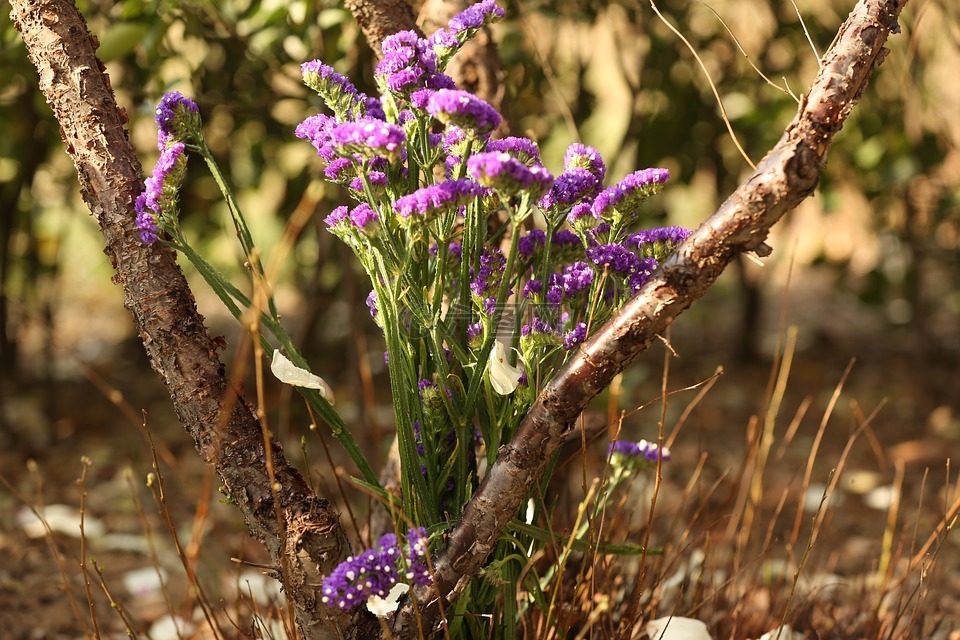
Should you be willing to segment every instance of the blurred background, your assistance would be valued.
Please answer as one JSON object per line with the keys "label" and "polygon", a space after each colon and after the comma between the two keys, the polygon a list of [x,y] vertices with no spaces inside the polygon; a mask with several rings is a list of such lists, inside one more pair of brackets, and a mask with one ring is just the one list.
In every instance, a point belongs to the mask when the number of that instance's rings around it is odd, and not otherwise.
{"label": "blurred background", "polygon": [[[775,252],[760,265],[742,259],[672,327],[671,387],[694,384],[723,366],[726,374],[689,420],[684,439],[716,455],[718,469],[741,458],[750,414],[757,413],[785,325],[797,326],[797,350],[784,414],[791,415],[807,397],[822,409],[851,360],[855,359],[845,391],[869,410],[886,401],[873,425],[875,444],[861,453],[886,475],[891,459],[943,472],[945,458],[960,454],[960,194],[960,5],[950,0],[911,0],[900,21],[902,32],[889,40],[890,54],[832,146],[818,192],[778,224],[768,242]],[[751,170],[724,122],[711,80],[744,154],[756,163],[776,143],[854,0],[731,0],[658,2],[662,16],[690,42],[688,47],[645,2],[583,2],[552,0],[506,4],[507,18],[493,29],[503,65],[510,132],[538,140],[546,167],[558,173],[566,145],[578,140],[598,148],[607,162],[609,184],[640,167],[666,166],[673,177],[661,195],[647,203],[651,224],[700,225]],[[152,109],[163,92],[176,89],[197,100],[210,146],[227,171],[258,244],[269,254],[294,209],[308,206],[316,212],[285,265],[276,290],[287,324],[318,372],[335,388],[340,409],[374,456],[382,456],[392,420],[380,337],[363,303],[369,288],[347,250],[325,231],[322,218],[346,197],[339,188],[321,183],[314,149],[293,135],[296,124],[319,109],[319,100],[300,82],[299,63],[319,57],[371,93],[374,58],[348,11],[334,2],[127,0],[120,2],[80,1],[122,107],[127,109],[131,138],[148,172],[158,155]],[[28,457],[75,475],[80,452],[99,456],[101,477],[111,478],[113,466],[145,464],[150,454],[137,428],[143,409],[169,449],[186,464],[193,446],[177,427],[164,390],[148,364],[102,248],[98,227],[79,197],[75,172],[7,10],[0,15],[0,433],[2,473],[19,478]],[[198,251],[248,289],[228,213],[206,168],[193,160],[181,196],[182,223]],[[625,409],[659,395],[663,349],[636,362],[621,380]],[[235,323],[182,259],[212,333],[228,337],[227,363],[240,335]],[[852,427],[853,403],[840,403],[838,435],[823,444],[842,448]],[[305,424],[288,421],[291,410],[273,401],[283,435],[298,440]],[[630,427],[630,436],[650,437],[653,415]]]}

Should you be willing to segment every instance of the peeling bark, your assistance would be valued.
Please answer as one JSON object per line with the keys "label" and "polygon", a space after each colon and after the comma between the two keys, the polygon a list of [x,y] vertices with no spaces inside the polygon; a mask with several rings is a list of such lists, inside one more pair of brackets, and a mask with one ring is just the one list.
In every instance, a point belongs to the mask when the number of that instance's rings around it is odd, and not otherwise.
{"label": "peeling bark", "polygon": [[[829,145],[864,90],[875,67],[882,63],[888,52],[883,46],[889,34],[899,32],[897,19],[907,0],[861,0],[841,27],[834,47],[825,55],[817,78],[779,142],[720,208],[668,258],[634,298],[580,349],[544,390],[523,421],[511,442],[500,448],[497,459],[451,531],[443,548],[434,557],[434,585],[416,588],[396,616],[392,629],[400,639],[418,638],[418,625],[434,629],[441,601],[446,605],[459,597],[493,549],[506,523],[516,514],[530,486],[538,483],[548,462],[581,411],[681,313],[705,293],[728,264],[740,253],[760,249],[772,225],[815,190]],[[419,603],[419,621],[413,602]]]}
{"label": "peeling bark", "polygon": [[133,316],[151,364],[169,390],[178,417],[205,461],[216,468],[224,493],[238,505],[250,534],[266,546],[295,611],[302,635],[309,639],[370,638],[379,635],[379,627],[373,617],[360,611],[350,614],[319,604],[320,577],[329,572],[351,552],[336,512],[326,500],[314,495],[300,474],[287,462],[278,444],[270,448],[280,507],[275,505],[263,434],[252,409],[243,398],[241,388],[229,385],[217,353],[223,340],[209,337],[173,251],[158,244],[147,246],[139,241],[133,208],[134,197],[143,189],[142,168],[125,131],[126,114],[117,104],[103,65],[95,56],[96,42],[73,2],[58,0],[11,0],[11,16],[38,71],[40,87],[59,122],[66,147],[77,169],[83,199],[98,222],[115,273],[114,282],[124,289],[124,305]]}

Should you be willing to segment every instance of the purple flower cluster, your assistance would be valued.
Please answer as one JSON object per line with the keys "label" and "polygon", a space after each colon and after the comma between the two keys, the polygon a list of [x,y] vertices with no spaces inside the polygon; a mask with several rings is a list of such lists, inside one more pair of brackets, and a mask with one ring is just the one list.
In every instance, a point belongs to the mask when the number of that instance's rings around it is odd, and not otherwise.
{"label": "purple flower cluster", "polygon": [[629,235],[624,241],[624,246],[637,248],[641,255],[661,260],[690,235],[691,231],[685,228],[672,226],[637,231]]}
{"label": "purple flower cluster", "polygon": [[375,104],[368,102],[372,100],[357,90],[350,80],[319,60],[312,60],[301,65],[301,73],[304,83],[318,94],[330,109],[339,117],[346,117],[350,114],[359,117],[357,106],[372,116],[367,109],[368,105],[375,110],[379,107],[379,100]]}
{"label": "purple flower cluster", "polygon": [[452,17],[446,29],[440,29],[430,37],[430,42],[437,54],[441,58],[446,59],[453,55],[476,31],[483,26],[497,21],[504,16],[504,10],[498,6],[494,0],[483,0]]}
{"label": "purple flower cluster", "polygon": [[295,130],[295,135],[299,138],[307,140],[315,147],[320,157],[325,161],[330,163],[337,159],[337,152],[330,135],[330,129],[337,124],[337,120],[322,113],[309,117],[300,123]]}
{"label": "purple flower cluster", "polygon": [[528,259],[532,258],[537,249],[544,246],[546,241],[546,235],[545,231],[538,229],[533,229],[519,239],[518,244],[518,252],[523,258]]}
{"label": "purple flower cluster", "polygon": [[541,165],[540,153],[539,148],[535,142],[527,138],[513,136],[490,141],[486,146],[485,151],[490,152],[507,153],[529,167],[537,165]]}
{"label": "purple flower cluster", "polygon": [[567,149],[564,159],[564,167],[565,171],[569,171],[575,168],[581,168],[587,170],[597,178],[598,183],[602,183],[605,177],[606,168],[603,159],[597,150],[591,147],[578,143],[573,143]]}
{"label": "purple flower cluster", "polygon": [[664,462],[669,461],[671,456],[669,448],[665,447],[661,448],[655,443],[649,442],[645,440],[641,440],[637,442],[619,441],[612,442],[608,447],[607,456],[612,458],[617,455],[627,459],[634,459],[634,461],[644,461],[654,463],[661,459]]}
{"label": "purple flower cluster", "polygon": [[171,143],[178,140],[184,140],[199,129],[199,110],[197,104],[192,100],[184,96],[178,91],[172,91],[163,95],[155,111],[155,121],[158,127],[158,147],[162,152]]}
{"label": "purple flower cluster", "polygon": [[486,300],[496,294],[501,283],[506,262],[502,252],[499,248],[494,247],[484,251],[480,258],[480,266],[473,275],[470,285],[472,293],[478,298]]}
{"label": "purple flower cluster", "polygon": [[454,125],[464,130],[476,138],[489,133],[501,123],[501,116],[495,109],[483,100],[468,92],[455,89],[440,89],[430,96],[426,109],[428,113],[447,126]]}
{"label": "purple flower cluster", "polygon": [[400,216],[401,221],[409,219],[415,215],[426,218],[456,209],[468,202],[472,199],[486,194],[487,190],[475,182],[465,179],[452,180],[421,188],[408,195],[398,198],[393,205],[394,211]]}
{"label": "purple flower cluster", "polygon": [[158,147],[161,153],[150,177],[145,180],[144,189],[134,200],[137,227],[142,241],[148,245],[156,242],[160,230],[158,220],[165,215],[173,216],[176,191],[186,167],[186,143],[200,139],[200,120],[198,107],[195,102],[175,90],[162,95],[155,112],[155,121],[158,127]]}
{"label": "purple flower cluster", "polygon": [[550,187],[553,181],[552,175],[543,167],[539,165],[531,166],[526,165],[506,152],[483,152],[471,156],[467,162],[467,170],[472,178],[483,185],[505,194],[514,194],[522,190],[526,190],[534,193],[541,192]]}
{"label": "purple flower cluster", "polygon": [[[349,557],[339,565],[322,582],[322,602],[346,611],[366,602],[372,596],[385,597],[393,586],[400,581],[401,549],[395,534],[388,534],[379,539],[375,547],[364,551],[356,556]],[[407,568],[402,576],[417,585],[428,585],[431,578],[425,561],[427,549],[426,531],[422,527],[408,530],[408,551],[405,555]]]}
{"label": "purple flower cluster", "polygon": [[651,168],[631,173],[615,185],[602,191],[595,199],[592,206],[594,215],[599,218],[610,218],[613,211],[619,212],[624,219],[631,220],[635,215],[635,209],[645,199],[658,192],[669,178],[669,172],[665,169]]}
{"label": "purple flower cluster", "polygon": [[594,198],[600,190],[601,184],[595,175],[586,169],[574,167],[567,170],[556,178],[550,190],[546,192],[539,202],[540,208],[547,210],[553,207],[564,208]]}
{"label": "purple flower cluster", "polygon": [[580,344],[585,340],[587,333],[587,325],[582,322],[578,322],[575,327],[564,335],[563,342],[564,349],[568,351]]}
{"label": "purple flower cluster", "polygon": [[400,156],[406,136],[402,128],[396,125],[377,119],[369,117],[362,117],[357,120],[337,124],[329,128],[329,134],[332,142],[338,150],[339,155],[358,154],[366,159],[381,156],[394,160]]}
{"label": "purple flower cluster", "polygon": [[616,243],[598,245],[587,249],[586,254],[589,260],[602,269],[607,268],[622,275],[627,276],[637,271],[640,266],[640,258],[626,247]]}
{"label": "purple flower cluster", "polygon": [[398,95],[407,96],[420,89],[429,89],[452,88],[454,84],[452,79],[439,71],[437,56],[430,41],[420,38],[414,31],[401,31],[385,38],[382,44],[383,57],[376,67],[375,76],[379,85],[385,89]]}
{"label": "purple flower cluster", "polygon": [[337,206],[324,220],[325,224],[332,230],[338,228],[343,229],[352,228],[368,235],[374,234],[379,225],[379,214],[365,202],[350,210],[345,206]]}
{"label": "purple flower cluster", "polygon": [[562,286],[564,294],[567,298],[572,298],[585,291],[589,290],[594,280],[594,272],[584,261],[578,261],[564,267],[561,273],[560,285]]}

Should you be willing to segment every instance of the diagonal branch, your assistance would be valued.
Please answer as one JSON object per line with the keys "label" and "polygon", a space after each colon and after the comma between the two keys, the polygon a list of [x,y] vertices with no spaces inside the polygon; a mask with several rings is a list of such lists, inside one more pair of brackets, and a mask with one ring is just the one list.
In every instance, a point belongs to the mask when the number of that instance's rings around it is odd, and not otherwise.
{"label": "diagonal branch", "polygon": [[217,353],[223,341],[209,337],[173,251],[158,244],[150,246],[140,243],[134,222],[133,199],[143,188],[142,169],[125,130],[126,113],[118,106],[103,65],[95,56],[96,42],[73,2],[65,0],[11,0],[11,16],[39,73],[40,87],[60,124],[62,137],[78,171],[82,196],[98,223],[116,273],[114,280],[124,288],[124,304],[133,316],[152,366],[166,384],[179,419],[205,461],[216,468],[225,494],[237,504],[252,535],[267,547],[289,599],[293,602],[302,635],[309,639],[376,637],[379,627],[370,615],[345,613],[319,603],[320,580],[349,554],[350,548],[335,511],[326,500],[316,497],[299,473],[287,462],[279,445],[266,446],[260,423],[243,398],[241,389],[229,385]]}
{"label": "diagonal branch", "polygon": [[423,627],[431,629],[438,615],[440,597],[446,604],[460,596],[493,549],[505,525],[516,514],[530,486],[538,483],[548,462],[581,411],[681,313],[705,293],[728,264],[741,252],[760,249],[772,225],[814,191],[831,141],[862,94],[875,67],[882,63],[888,52],[883,46],[888,36],[899,31],[897,19],[907,0],[861,0],[841,27],[834,47],[825,55],[820,72],[779,142],[721,207],[668,258],[637,295],[573,357],[545,389],[520,426],[512,441],[500,449],[497,459],[434,560],[434,584],[416,589],[394,620],[394,630],[400,638],[416,638],[418,622],[413,601],[420,603]]}

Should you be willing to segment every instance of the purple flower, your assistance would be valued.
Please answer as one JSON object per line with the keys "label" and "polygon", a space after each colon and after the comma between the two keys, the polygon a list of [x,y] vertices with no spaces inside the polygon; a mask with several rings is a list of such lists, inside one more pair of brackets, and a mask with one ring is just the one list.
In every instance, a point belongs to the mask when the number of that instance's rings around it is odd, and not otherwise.
{"label": "purple flower", "polygon": [[373,232],[379,223],[379,214],[366,203],[362,203],[353,209],[349,215],[349,220],[361,231],[369,234]]}
{"label": "purple flower", "polygon": [[185,139],[193,132],[199,130],[199,110],[197,104],[192,100],[184,96],[178,91],[164,93],[155,111],[155,121],[158,127],[158,146],[161,151],[173,140]]}
{"label": "purple flower", "polygon": [[514,194],[522,190],[528,190],[532,192],[541,192],[550,186],[553,180],[551,174],[542,166],[529,167],[507,153],[503,152],[483,152],[471,156],[467,162],[468,173],[478,182],[483,185],[507,194]]}
{"label": "purple flower", "polygon": [[574,143],[569,146],[565,154],[564,161],[564,170],[568,171],[575,168],[580,168],[585,169],[594,175],[597,179],[598,183],[602,183],[604,179],[606,169],[605,164],[601,156],[597,150],[591,147],[578,143]]}
{"label": "purple flower", "polygon": [[486,189],[471,180],[452,180],[421,188],[408,195],[398,198],[393,205],[394,211],[400,216],[401,221],[409,219],[415,214],[421,217],[426,218],[456,209],[473,199],[486,194]]}
{"label": "purple flower", "polygon": [[641,255],[661,260],[690,235],[691,231],[682,227],[670,226],[643,230],[631,234],[625,239],[623,245],[631,247],[635,247]]}
{"label": "purple flower", "polygon": [[594,272],[584,261],[578,261],[564,267],[561,275],[564,294],[567,298],[571,298],[584,291],[589,289],[593,283],[594,277]]}
{"label": "purple flower", "polygon": [[[370,170],[365,174],[374,193],[381,193],[388,184],[388,180],[387,176],[384,172],[375,170]],[[359,176],[350,181],[349,188],[360,193],[364,190],[364,183],[362,177]]]}
{"label": "purple flower", "polygon": [[457,126],[471,133],[474,137],[478,137],[495,129],[501,123],[501,118],[494,108],[484,101],[469,92],[453,89],[440,89],[431,96],[427,104],[427,112],[446,125]]}
{"label": "purple flower", "polygon": [[304,83],[316,92],[324,101],[328,108],[336,114],[338,118],[344,118],[359,105],[366,107],[367,97],[359,93],[350,80],[319,60],[312,60],[301,65],[301,72]]}
{"label": "purple flower", "polygon": [[667,447],[659,448],[656,443],[649,442],[645,440],[641,440],[637,442],[617,441],[611,443],[608,448],[607,456],[611,458],[618,455],[624,458],[626,458],[629,463],[631,458],[636,462],[655,462],[659,459],[665,462],[670,460],[670,451]]}
{"label": "purple flower", "polygon": [[307,118],[296,127],[295,136],[307,140],[316,148],[320,157],[329,163],[337,159],[336,150],[330,134],[330,129],[338,123],[334,118],[321,114]]}
{"label": "purple flower", "polygon": [[527,138],[519,137],[507,137],[502,139],[492,140],[486,146],[485,151],[490,152],[501,152],[506,153],[517,159],[527,166],[540,165],[541,163],[539,149],[536,143]]}
{"label": "purple flower", "polygon": [[375,71],[375,79],[382,88],[400,96],[408,96],[413,92],[423,88],[435,89],[452,86],[453,80],[438,71],[438,59],[431,42],[419,37],[414,31],[401,31],[385,38],[382,45],[383,58],[378,64]]}
{"label": "purple flower", "polygon": [[383,156],[393,160],[399,157],[406,138],[405,133],[400,127],[375,118],[364,117],[352,122],[344,122],[331,127],[329,131],[332,140],[342,155],[355,153],[367,158]]}
{"label": "purple flower", "polygon": [[669,178],[669,172],[665,169],[651,168],[632,173],[613,186],[602,191],[593,202],[593,214],[599,218],[613,217],[612,212],[618,212],[623,219],[630,220],[635,217],[636,207],[648,197],[658,192]]}
{"label": "purple flower", "polygon": [[567,223],[574,228],[582,232],[595,228],[600,221],[593,213],[591,205],[587,203],[583,202],[572,207],[566,217]]}
{"label": "purple flower", "polygon": [[530,323],[524,324],[521,328],[521,336],[526,337],[536,334],[555,334],[553,327],[539,317],[534,317]]}
{"label": "purple flower", "polygon": [[377,307],[377,295],[375,290],[371,290],[371,291],[366,298],[366,304],[369,310],[371,317],[376,317],[378,312]]}
{"label": "purple flower", "polygon": [[650,257],[640,258],[640,264],[636,271],[630,275],[627,281],[631,294],[635,294],[642,287],[659,264],[655,258]]}
{"label": "purple flower", "polygon": [[626,276],[637,272],[641,265],[640,259],[634,253],[617,243],[599,245],[589,248],[586,253],[589,260],[599,267],[606,268]]}
{"label": "purple flower", "polygon": [[498,6],[494,0],[482,0],[452,17],[449,23],[449,29],[456,34],[460,34],[467,31],[478,29],[486,24],[495,22],[502,18],[505,14],[504,10]]}
{"label": "purple flower", "polygon": [[583,342],[586,337],[587,329],[587,325],[580,321],[573,329],[564,335],[563,344],[565,350],[569,351],[577,345]]}
{"label": "purple flower", "polygon": [[520,255],[527,259],[531,258],[537,249],[545,245],[546,237],[545,231],[538,229],[532,229],[525,235],[518,240],[518,251]]}
{"label": "purple flower", "polygon": [[538,203],[541,209],[548,209],[555,206],[560,207],[565,207],[591,199],[598,193],[601,185],[595,175],[583,168],[575,167],[566,171],[556,178],[550,190],[542,197]]}
{"label": "purple flower", "polygon": [[137,196],[135,200],[136,225],[140,232],[141,241],[147,244],[153,244],[158,238],[159,230],[153,213],[145,208],[146,193],[144,192]]}
{"label": "purple flower", "polygon": [[460,48],[461,44],[456,35],[447,29],[441,28],[434,32],[428,39],[428,41],[439,59],[443,59],[448,58]]}
{"label": "purple flower", "polygon": [[[365,602],[372,596],[384,597],[399,580],[400,574],[398,567],[401,557],[401,550],[395,534],[386,534],[378,541],[376,546],[346,560],[339,565],[323,580],[321,601],[326,604],[347,610]],[[425,529],[410,529],[408,533],[408,550],[406,554],[406,578],[419,585],[429,584],[430,578],[425,562],[427,547]]]}
{"label": "purple flower", "polygon": [[571,231],[563,229],[554,233],[551,239],[551,244],[556,247],[562,248],[567,246],[580,247],[582,246],[582,242],[576,234]]}
{"label": "purple flower", "polygon": [[499,248],[494,247],[486,250],[481,254],[479,267],[476,271],[470,285],[471,290],[476,297],[483,299],[496,294],[501,282],[506,262],[502,252]]}
{"label": "purple flower", "polygon": [[151,244],[158,239],[158,216],[165,214],[171,215],[176,196],[176,190],[185,170],[186,164],[185,145],[181,142],[175,142],[164,148],[150,176],[144,181],[144,191],[133,201],[136,214],[136,222],[142,242]]}
{"label": "purple flower", "polygon": [[348,220],[349,212],[348,207],[344,206],[337,206],[324,220],[325,223],[330,229]]}
{"label": "purple flower", "polygon": [[543,291],[543,282],[538,279],[531,279],[523,286],[522,293],[523,298],[527,299],[532,297],[535,301]]}
{"label": "purple flower", "polygon": [[408,530],[407,541],[408,545],[407,560],[408,564],[407,569],[406,578],[415,585],[420,586],[425,586],[431,583],[431,577],[426,562],[428,542],[425,527],[413,528]]}

